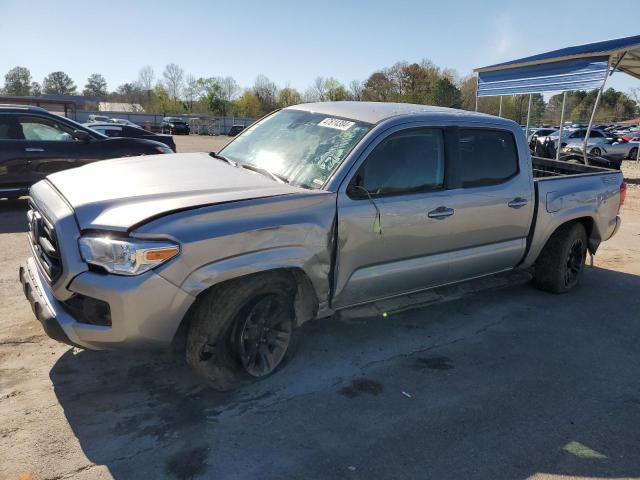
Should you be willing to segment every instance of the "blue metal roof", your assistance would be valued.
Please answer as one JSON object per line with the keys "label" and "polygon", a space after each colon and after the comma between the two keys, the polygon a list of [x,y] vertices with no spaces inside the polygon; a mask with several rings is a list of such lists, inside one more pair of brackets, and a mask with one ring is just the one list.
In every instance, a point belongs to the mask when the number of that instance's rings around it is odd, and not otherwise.
{"label": "blue metal roof", "polygon": [[478,77],[478,96],[489,96],[579,90],[586,90],[598,88],[602,83],[607,73],[608,57],[593,57],[591,58],[581,58],[537,65],[512,68],[495,71],[479,72]]}
{"label": "blue metal roof", "polygon": [[598,56],[607,55],[627,50],[640,49],[640,35],[598,42],[576,46],[569,47],[518,59],[485,67],[476,69],[475,71],[483,71],[496,69],[499,67],[513,66],[521,64],[527,64],[532,62],[539,63],[543,63],[565,59],[569,57]]}
{"label": "blue metal roof", "polygon": [[608,65],[640,79],[640,35],[570,47],[476,69],[478,73],[478,96],[484,96],[566,91],[575,90],[586,90],[599,87],[608,71]]}

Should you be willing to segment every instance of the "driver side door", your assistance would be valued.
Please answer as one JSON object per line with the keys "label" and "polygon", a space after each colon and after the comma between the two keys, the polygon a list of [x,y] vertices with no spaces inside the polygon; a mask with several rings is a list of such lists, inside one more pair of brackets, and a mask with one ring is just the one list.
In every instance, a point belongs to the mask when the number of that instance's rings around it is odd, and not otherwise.
{"label": "driver side door", "polygon": [[453,211],[447,207],[448,197],[445,184],[447,166],[446,162],[444,133],[442,128],[423,127],[397,130],[369,149],[364,160],[345,188],[338,192],[338,243],[333,307],[345,307],[423,289],[446,282],[448,271],[448,220]]}

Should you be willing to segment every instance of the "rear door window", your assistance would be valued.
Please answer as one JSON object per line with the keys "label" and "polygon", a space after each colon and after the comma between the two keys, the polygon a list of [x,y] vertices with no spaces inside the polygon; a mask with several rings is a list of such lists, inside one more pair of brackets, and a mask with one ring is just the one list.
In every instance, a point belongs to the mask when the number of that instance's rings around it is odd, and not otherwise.
{"label": "rear door window", "polygon": [[466,188],[497,184],[504,182],[518,173],[518,158],[515,141],[511,132],[499,130],[479,129],[461,129],[459,133],[459,155],[457,169],[460,186]]}

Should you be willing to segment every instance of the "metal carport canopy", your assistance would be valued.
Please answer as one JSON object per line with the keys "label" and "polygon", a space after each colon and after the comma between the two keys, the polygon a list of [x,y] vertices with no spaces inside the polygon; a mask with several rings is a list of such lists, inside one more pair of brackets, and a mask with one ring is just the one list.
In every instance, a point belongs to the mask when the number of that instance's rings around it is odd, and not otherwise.
{"label": "metal carport canopy", "polygon": [[[502,95],[529,94],[529,105],[525,132],[528,136],[533,93],[556,92],[563,92],[558,145],[556,149],[556,161],[560,158],[560,140],[562,136],[566,99],[566,92],[577,90],[599,89],[584,140],[583,147],[584,162],[588,165],[587,145],[598,104],[608,76],[618,69],[640,80],[640,35],[565,48],[476,69],[478,80],[476,94],[476,111],[478,107],[478,97],[493,96],[500,96],[500,117],[502,113]],[[640,148],[636,160],[640,162]]]}
{"label": "metal carport canopy", "polygon": [[640,80],[640,35],[624,38],[565,48],[485,67],[474,69],[478,74],[478,96],[488,96],[583,90],[599,88],[611,66]]}

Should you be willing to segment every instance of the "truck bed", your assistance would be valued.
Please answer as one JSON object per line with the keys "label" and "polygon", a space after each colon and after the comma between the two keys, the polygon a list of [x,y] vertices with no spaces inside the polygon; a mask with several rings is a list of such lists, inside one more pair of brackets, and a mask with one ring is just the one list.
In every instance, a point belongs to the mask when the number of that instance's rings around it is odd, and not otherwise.
{"label": "truck bed", "polygon": [[594,166],[555,160],[539,157],[532,156],[532,163],[534,180],[538,180],[542,178],[551,178],[568,176],[573,175],[598,174],[615,172],[615,170],[608,169]]}
{"label": "truck bed", "polygon": [[524,264],[528,266],[534,262],[550,236],[560,225],[573,219],[588,219],[589,247],[593,254],[596,250],[600,242],[608,239],[620,225],[617,215],[620,203],[620,187],[624,179],[621,171],[536,157],[532,157],[536,203],[527,255]]}

